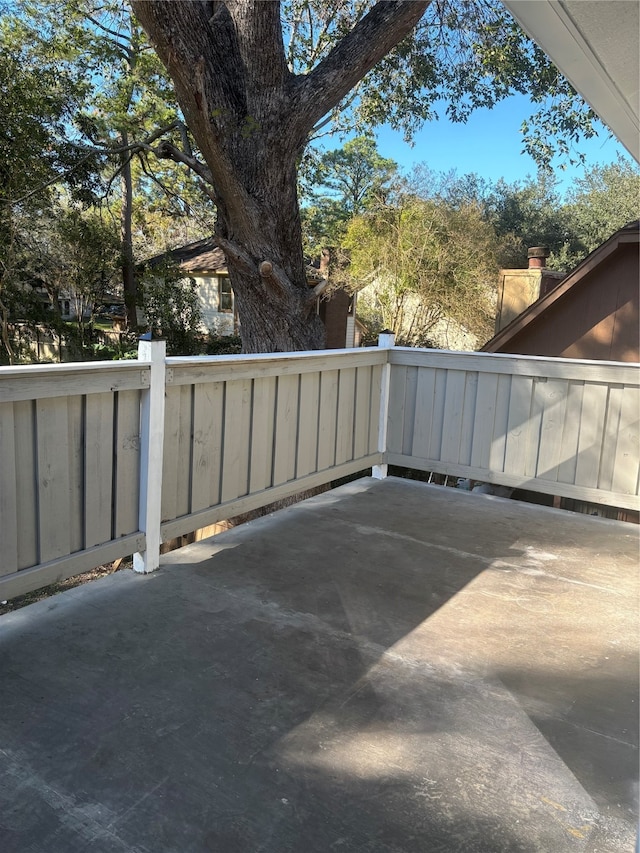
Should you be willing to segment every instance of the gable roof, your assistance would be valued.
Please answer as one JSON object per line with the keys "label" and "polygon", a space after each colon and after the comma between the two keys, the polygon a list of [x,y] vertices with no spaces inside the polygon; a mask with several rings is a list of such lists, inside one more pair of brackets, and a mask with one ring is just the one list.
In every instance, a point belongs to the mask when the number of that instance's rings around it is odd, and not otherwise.
{"label": "gable roof", "polygon": [[213,238],[205,238],[200,240],[168,251],[149,258],[145,263],[152,267],[168,260],[174,261],[186,272],[204,271],[219,272],[226,272],[226,260],[223,251],[215,245]]}
{"label": "gable roof", "polygon": [[[214,238],[205,238],[151,257],[144,262],[145,266],[153,267],[170,260],[176,263],[187,273],[203,272],[227,275],[227,267],[224,252],[215,245]],[[325,276],[319,269],[311,264],[307,264],[305,268],[307,283],[312,286],[325,281]]]}
{"label": "gable roof", "polygon": [[640,242],[640,220],[626,225],[592,252],[557,285],[545,295],[531,305],[485,344],[480,351],[487,352],[499,352],[508,346],[509,342],[525,329],[540,321],[541,316],[565,297],[570,292],[580,287],[590,273],[614,253],[620,245]]}

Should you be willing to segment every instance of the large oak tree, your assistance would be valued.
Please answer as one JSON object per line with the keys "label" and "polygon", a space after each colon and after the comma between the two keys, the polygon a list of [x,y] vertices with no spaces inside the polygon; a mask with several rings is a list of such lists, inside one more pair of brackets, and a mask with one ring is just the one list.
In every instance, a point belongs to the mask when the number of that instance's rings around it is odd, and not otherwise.
{"label": "large oak tree", "polygon": [[253,352],[313,349],[322,346],[323,330],[306,282],[296,184],[297,167],[314,126],[329,113],[367,72],[411,31],[429,4],[428,0],[388,0],[375,4],[308,74],[296,75],[287,66],[279,2],[240,0],[221,2],[183,2],[134,0],[132,6],[174,82],[180,107],[206,164],[201,166],[186,153],[167,146],[164,153],[193,167],[208,185],[218,210],[216,239],[225,253],[240,318],[244,350]]}
{"label": "large oak tree", "polygon": [[525,129],[525,148],[543,163],[553,155],[555,133],[558,150],[566,154],[581,135],[594,135],[593,115],[539,49],[529,41],[496,0],[275,0],[131,0],[134,12],[150,37],[175,86],[176,96],[197,151],[166,141],[155,146],[154,153],[185,164],[198,174],[217,208],[216,238],[226,257],[240,318],[244,350],[251,352],[310,349],[322,346],[323,330],[306,283],[296,185],[297,169],[310,138],[334,119],[346,103],[359,128],[387,122],[410,133],[424,120],[436,117],[442,99],[449,118],[463,122],[475,107],[490,106],[515,91],[526,93],[541,109]]}

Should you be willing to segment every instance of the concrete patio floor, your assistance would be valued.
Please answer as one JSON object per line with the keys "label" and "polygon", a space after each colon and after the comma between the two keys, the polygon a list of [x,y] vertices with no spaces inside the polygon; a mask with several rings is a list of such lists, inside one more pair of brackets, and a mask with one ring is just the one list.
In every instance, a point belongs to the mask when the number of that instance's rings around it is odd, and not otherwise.
{"label": "concrete patio floor", "polygon": [[637,609],[638,530],[629,525],[392,478],[361,480],[167,556],[157,574],[144,577],[125,571],[0,617],[0,849],[5,853],[144,851],[151,853],[320,853],[360,851],[435,853],[630,853],[635,842],[638,714]]}

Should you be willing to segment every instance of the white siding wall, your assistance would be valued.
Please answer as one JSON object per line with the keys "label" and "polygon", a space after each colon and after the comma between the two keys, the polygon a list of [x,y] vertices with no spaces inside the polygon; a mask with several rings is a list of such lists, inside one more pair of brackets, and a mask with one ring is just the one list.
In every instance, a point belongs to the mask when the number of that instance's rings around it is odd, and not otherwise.
{"label": "white siding wall", "polygon": [[206,331],[210,331],[222,335],[232,335],[234,331],[234,317],[233,312],[219,312],[219,303],[218,277],[214,275],[207,276],[192,275],[196,283],[201,306],[203,327]]}

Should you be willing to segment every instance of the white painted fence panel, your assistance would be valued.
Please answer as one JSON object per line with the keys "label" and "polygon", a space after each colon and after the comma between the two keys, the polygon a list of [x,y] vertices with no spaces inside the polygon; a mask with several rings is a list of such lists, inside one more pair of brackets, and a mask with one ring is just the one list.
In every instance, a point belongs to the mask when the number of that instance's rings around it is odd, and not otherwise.
{"label": "white painted fence panel", "polygon": [[[0,368],[0,597],[10,597],[133,552],[143,569],[150,536],[170,538],[371,466],[391,463],[629,508],[638,508],[640,389],[638,365],[387,348],[375,349],[201,359],[167,359],[156,359],[148,348],[150,361]],[[140,486],[149,470],[163,473],[155,509]],[[149,399],[164,389],[164,416],[151,421]],[[159,367],[159,378],[150,394],[150,374]]]}
{"label": "white painted fence panel", "polygon": [[148,386],[148,375],[144,365],[133,363],[82,364],[0,368],[0,566],[0,598],[14,596],[132,552],[139,543],[138,525],[140,390]]}
{"label": "white painted fence panel", "polygon": [[[382,457],[376,446],[379,417],[381,368],[387,357],[383,351],[374,349],[297,354],[293,356],[273,355],[220,357],[212,359],[167,359],[170,376],[167,387],[166,426],[162,515],[165,540],[300,491],[377,464]],[[191,499],[187,506],[176,498],[180,490],[175,467],[191,472]],[[213,385],[218,389],[205,408],[199,398]],[[204,482],[198,471],[211,471],[214,482]],[[202,422],[205,410],[214,421],[206,430]],[[194,400],[189,404],[184,393],[194,387]],[[194,436],[190,445],[180,437]]]}
{"label": "white painted fence panel", "polygon": [[[387,457],[389,463],[633,509],[640,508],[638,496],[639,461],[640,377],[637,365],[541,358],[396,349],[390,351],[392,368]],[[415,382],[411,373],[417,369]]]}

